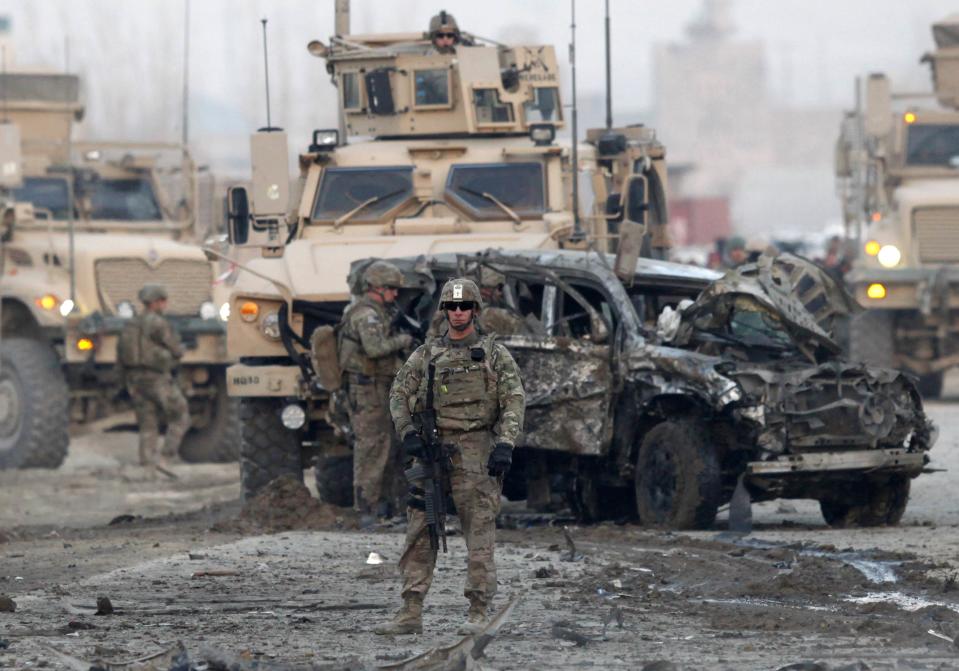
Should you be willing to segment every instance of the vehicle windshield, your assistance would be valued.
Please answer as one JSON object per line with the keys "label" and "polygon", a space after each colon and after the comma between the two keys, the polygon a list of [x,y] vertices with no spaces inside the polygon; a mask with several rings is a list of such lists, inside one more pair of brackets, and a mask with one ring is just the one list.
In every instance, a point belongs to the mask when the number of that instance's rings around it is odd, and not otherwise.
{"label": "vehicle windshield", "polygon": [[503,204],[522,218],[541,217],[545,210],[545,198],[543,168],[540,163],[503,163],[495,164],[453,165],[450,171],[447,184],[447,197],[467,211],[474,217],[480,219],[504,219]]}
{"label": "vehicle windshield", "polygon": [[335,220],[363,206],[352,218],[358,220],[376,220],[391,210],[400,205],[412,196],[412,166],[407,166],[377,168],[327,168],[324,172],[316,199],[312,215],[313,220]]}
{"label": "vehicle windshield", "polygon": [[908,127],[906,154],[906,164],[913,166],[931,166],[959,168],[959,125],[935,124],[914,124]]}
{"label": "vehicle windshield", "polygon": [[139,178],[105,179],[100,178],[84,183],[83,192],[90,202],[90,218],[94,220],[144,221],[157,221],[163,218],[151,184],[147,179]]}
{"label": "vehicle windshield", "polygon": [[737,300],[737,305],[728,322],[728,335],[748,346],[789,350],[795,348],[792,338],[777,316],[752,303],[745,304]]}
{"label": "vehicle windshield", "polygon": [[69,197],[67,181],[63,178],[55,177],[28,177],[23,179],[23,186],[14,190],[14,196],[17,201],[31,203],[37,211],[40,218],[50,216],[56,220],[65,220],[69,218]]}

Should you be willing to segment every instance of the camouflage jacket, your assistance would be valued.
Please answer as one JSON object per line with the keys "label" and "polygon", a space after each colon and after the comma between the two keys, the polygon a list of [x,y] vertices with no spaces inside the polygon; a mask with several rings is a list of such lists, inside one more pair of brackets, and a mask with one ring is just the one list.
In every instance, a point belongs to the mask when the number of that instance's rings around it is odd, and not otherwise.
{"label": "camouflage jacket", "polygon": [[[135,317],[130,325],[132,334],[131,354],[124,356],[118,356],[119,363],[127,369],[144,369],[168,374],[185,352],[179,337],[169,321],[159,313],[149,311]],[[124,333],[121,338],[130,337]]]}
{"label": "camouflage jacket", "polygon": [[435,366],[434,399],[438,429],[449,431],[491,430],[494,442],[515,445],[523,429],[526,398],[517,364],[505,347],[494,342],[493,336],[473,335],[461,341],[452,341],[447,337],[431,338],[413,353],[397,374],[390,391],[390,409],[397,435],[402,437],[414,428],[412,413],[425,409],[429,362]]}
{"label": "camouflage jacket", "polygon": [[530,329],[523,318],[508,308],[500,307],[486,307],[479,314],[477,323],[482,333],[502,336],[515,335],[525,335],[530,333]]}
{"label": "camouflage jacket", "polygon": [[374,377],[392,377],[401,364],[400,352],[410,344],[411,339],[408,334],[397,334],[392,332],[391,319],[386,307],[364,296],[345,311],[341,322],[342,326],[338,338],[338,355],[340,367],[343,372]]}

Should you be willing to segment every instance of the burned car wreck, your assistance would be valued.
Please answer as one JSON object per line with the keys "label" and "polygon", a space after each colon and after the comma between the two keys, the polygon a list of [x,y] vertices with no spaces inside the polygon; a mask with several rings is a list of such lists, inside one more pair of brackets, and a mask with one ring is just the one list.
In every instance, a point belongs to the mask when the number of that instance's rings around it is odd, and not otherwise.
{"label": "burned car wreck", "polygon": [[[818,499],[826,522],[834,526],[896,525],[906,508],[911,480],[923,471],[936,434],[912,379],[902,373],[846,360],[830,333],[836,322],[858,306],[816,265],[792,255],[767,256],[724,277],[709,270],[640,258],[630,286],[612,272],[609,257],[589,253],[554,251],[489,251],[474,255],[443,255],[414,259],[393,259],[417,286],[400,301],[409,317],[427,321],[435,308],[437,287],[451,276],[476,276],[485,265],[506,276],[499,302],[522,317],[528,326],[522,334],[498,334],[521,368],[527,393],[526,434],[514,453],[514,468],[504,487],[505,495],[540,510],[555,504],[558,490],[581,519],[633,516],[645,524],[684,529],[707,528],[739,484],[754,501],[781,498]],[[369,260],[355,262],[351,276],[358,277]]]}

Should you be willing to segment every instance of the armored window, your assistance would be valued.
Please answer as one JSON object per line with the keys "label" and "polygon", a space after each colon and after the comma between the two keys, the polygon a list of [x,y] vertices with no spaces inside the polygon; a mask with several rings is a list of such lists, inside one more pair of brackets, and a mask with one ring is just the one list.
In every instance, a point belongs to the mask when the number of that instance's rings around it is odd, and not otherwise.
{"label": "armored window", "polygon": [[541,216],[545,209],[545,198],[543,168],[540,163],[503,163],[499,164],[461,164],[452,166],[447,183],[446,192],[449,199],[477,219],[511,219],[511,212],[522,218],[531,218]]}
{"label": "armored window", "polygon": [[560,121],[562,117],[557,87],[537,87],[532,89],[533,99],[524,103],[524,111],[526,123],[549,122]]}
{"label": "armored window", "polygon": [[475,89],[473,93],[473,102],[477,125],[499,124],[503,123],[507,124],[514,122],[513,106],[509,103],[505,103],[500,100],[498,89]]}
{"label": "armored window", "polygon": [[360,79],[359,74],[354,72],[347,72],[342,75],[342,85],[343,107],[346,110],[358,110],[362,109]]}
{"label": "armored window", "polygon": [[412,197],[412,166],[378,168],[327,168],[323,174],[312,214],[312,220],[331,221],[355,211],[351,218],[355,220],[377,220]]}
{"label": "armored window", "polygon": [[97,220],[138,221],[156,221],[164,219],[149,180],[136,178],[124,179],[97,179],[82,184],[82,194],[90,201],[90,219]]}
{"label": "armored window", "polygon": [[414,107],[419,108],[449,108],[451,103],[449,72],[445,67],[435,69],[415,70],[413,78],[414,86]]}
{"label": "armored window", "polygon": [[906,154],[906,164],[913,166],[959,167],[959,125],[933,124],[914,124],[908,127]]}
{"label": "armored window", "polygon": [[66,220],[69,216],[69,200],[68,185],[65,179],[57,177],[28,177],[23,180],[23,185],[13,191],[16,201],[32,203],[38,218],[52,218],[56,220]]}

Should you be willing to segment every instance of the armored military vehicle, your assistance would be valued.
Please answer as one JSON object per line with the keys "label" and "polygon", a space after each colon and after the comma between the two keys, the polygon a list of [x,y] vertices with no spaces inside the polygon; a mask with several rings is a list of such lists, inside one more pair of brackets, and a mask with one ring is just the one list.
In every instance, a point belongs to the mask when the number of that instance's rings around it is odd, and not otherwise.
{"label": "armored military vehicle", "polygon": [[[652,129],[640,126],[591,130],[579,146],[556,139],[557,131],[566,127],[556,56],[552,46],[507,46],[487,43],[467,34],[453,53],[437,53],[424,34],[348,35],[342,23],[329,45],[311,42],[309,52],[323,59],[336,87],[342,128],[314,131],[308,149],[299,155],[300,176],[297,190],[288,183],[286,136],[271,128],[252,137],[252,192],[234,188],[228,196],[230,238],[247,271],[238,275],[231,300],[227,350],[240,361],[227,371],[230,394],[242,400],[243,436],[241,452],[244,494],[249,497],[289,463],[306,464],[322,448],[326,450],[321,473],[330,474],[320,491],[347,472],[348,452],[332,457],[329,425],[325,421],[328,393],[320,387],[308,360],[310,336],[319,325],[337,323],[351,296],[346,280],[352,260],[369,256],[425,255],[499,248],[592,248],[619,252],[618,262],[632,278],[631,265],[639,254],[666,254],[665,152]],[[307,401],[289,414],[281,413],[291,397]],[[326,497],[343,504],[351,495],[335,496],[326,489]]]}
{"label": "armored military vehicle", "polygon": [[932,26],[937,49],[922,58],[932,69],[934,94],[895,93],[887,76],[873,73],[866,78],[857,108],[846,115],[837,147],[836,167],[848,237],[859,251],[847,280],[857,299],[869,310],[852,322],[849,337],[852,356],[876,363],[903,368],[919,375],[922,393],[934,397],[941,393],[944,371],[959,364],[959,300],[955,288],[959,278],[954,269],[959,257],[959,16],[953,16]]}
{"label": "armored military vehicle", "polygon": [[[179,374],[190,401],[193,427],[180,452],[185,459],[197,461],[235,459],[237,435],[233,404],[227,396],[224,373],[227,364],[223,320],[210,295],[215,269],[195,242],[193,168],[188,154],[174,147],[180,165],[165,172],[157,162],[157,155],[172,148],[158,145],[72,144],[71,125],[83,112],[77,76],[7,69],[0,77],[5,117],[21,129],[23,181],[13,192],[17,205],[2,222],[4,272],[0,290],[2,301],[2,348],[0,352],[0,468],[59,466],[67,452],[69,422],[92,422],[126,406],[116,368],[116,342],[124,322],[140,308],[135,294],[146,281],[163,283],[171,294],[169,312],[188,347]],[[168,202],[169,189],[162,183],[174,175],[187,182],[179,202]]]}

